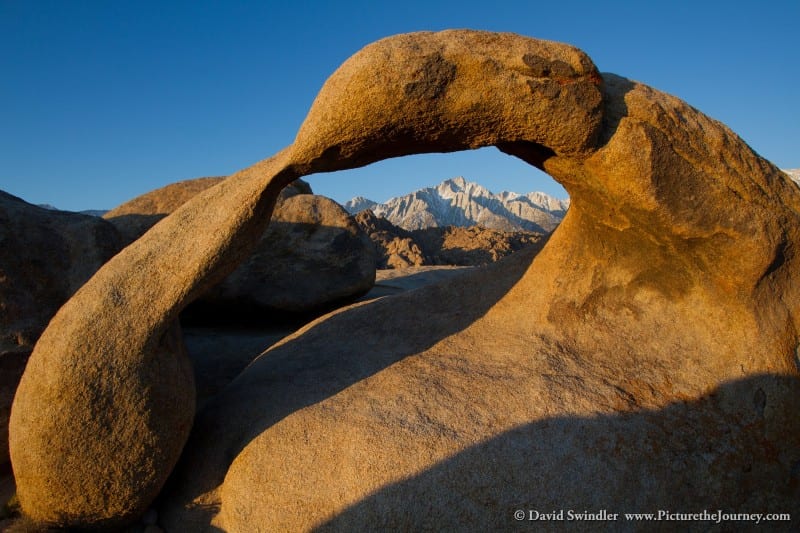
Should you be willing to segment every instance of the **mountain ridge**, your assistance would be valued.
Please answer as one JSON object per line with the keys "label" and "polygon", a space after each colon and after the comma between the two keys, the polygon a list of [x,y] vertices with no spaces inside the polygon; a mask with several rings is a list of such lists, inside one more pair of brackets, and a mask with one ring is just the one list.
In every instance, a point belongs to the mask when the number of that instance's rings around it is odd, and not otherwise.
{"label": "mountain ridge", "polygon": [[368,208],[379,217],[385,218],[395,225],[409,231],[434,227],[456,226],[460,227],[479,226],[502,231],[523,231],[545,233],[552,231],[563,218],[569,206],[569,199],[559,199],[542,192],[519,193],[507,191],[494,193],[479,184],[459,176],[446,180],[435,186],[417,190],[403,196],[395,197],[381,203],[359,196],[344,204],[345,209],[353,215]]}

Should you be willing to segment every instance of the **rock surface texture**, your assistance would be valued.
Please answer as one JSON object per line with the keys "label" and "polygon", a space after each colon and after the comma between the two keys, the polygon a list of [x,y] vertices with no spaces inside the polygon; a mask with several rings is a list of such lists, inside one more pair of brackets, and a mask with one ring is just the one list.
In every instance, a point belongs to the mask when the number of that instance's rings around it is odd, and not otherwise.
{"label": "rock surface texture", "polygon": [[199,416],[157,516],[166,530],[199,531],[418,529],[515,528],[514,510],[536,508],[598,511],[727,509],[799,513],[800,389],[798,375],[800,192],[784,173],[760,157],[726,127],[671,96],[612,74],[600,75],[588,57],[574,47],[507,34],[449,31],[395,36],[368,46],[344,63],[326,82],[291,147],[199,194],[110,261],[56,315],[31,356],[11,413],[11,451],[23,510],[38,521],[85,525],[121,523],[146,510],[177,460],[192,419],[180,346],[169,328],[182,306],[233,269],[257,243],[281,187],[301,175],[362,165],[385,157],[493,145],[545,170],[568,190],[572,203],[566,217],[539,255],[524,252],[438,285],[356,305],[323,317],[271,348],[207,404]]}
{"label": "rock surface texture", "polygon": [[0,470],[8,467],[8,420],[14,394],[28,358],[37,340],[59,307],[112,256],[122,248],[122,241],[113,226],[98,218],[67,212],[40,208],[0,190],[0,294]]}
{"label": "rock surface texture", "polygon": [[376,266],[375,248],[368,236],[339,204],[323,196],[304,194],[285,199],[274,211],[269,226],[262,236],[255,252],[222,282],[203,296],[203,302],[225,308],[236,308],[240,306],[279,313],[311,313],[345,302],[351,302],[368,291],[374,285]]}
{"label": "rock surface texture", "polygon": [[497,261],[517,251],[530,246],[537,246],[540,250],[545,241],[545,237],[539,234],[511,231],[502,231],[476,226],[466,228],[449,226],[442,228],[431,228],[412,231],[414,238],[428,253],[431,261],[427,264],[440,265],[469,266],[478,266]]}
{"label": "rock surface texture", "polygon": [[203,177],[176,182],[144,194],[129,201],[105,213],[103,217],[116,227],[125,240],[127,245],[139,238],[156,223],[174,211],[199,193],[223,181],[225,177]]}
{"label": "rock surface texture", "polygon": [[[341,302],[351,301],[369,290],[374,282],[375,270],[374,246],[344,209],[330,199],[312,194],[310,186],[302,180],[297,180],[285,188],[279,196],[269,225],[252,255],[224,280],[204,294],[192,310],[191,316],[205,322],[219,318],[268,313],[308,314],[318,312]],[[142,236],[149,228],[201,192],[221,182],[225,178],[200,178],[175,183],[136,198],[108,212],[105,216],[131,242]]]}
{"label": "rock surface texture", "polygon": [[377,269],[402,268],[413,266],[419,266],[430,263],[430,259],[426,257],[425,253],[420,246],[413,238],[410,232],[396,226],[384,218],[378,217],[368,208],[355,215],[354,219],[369,237],[374,246],[376,254],[376,265]]}
{"label": "rock surface texture", "polygon": [[[103,217],[116,227],[125,240],[126,245],[136,240],[154,225],[200,193],[222,182],[226,177],[203,177],[176,182],[141,195],[103,214]],[[298,194],[312,194],[310,186],[307,182],[298,179],[282,190],[276,202],[276,206],[286,199]]]}

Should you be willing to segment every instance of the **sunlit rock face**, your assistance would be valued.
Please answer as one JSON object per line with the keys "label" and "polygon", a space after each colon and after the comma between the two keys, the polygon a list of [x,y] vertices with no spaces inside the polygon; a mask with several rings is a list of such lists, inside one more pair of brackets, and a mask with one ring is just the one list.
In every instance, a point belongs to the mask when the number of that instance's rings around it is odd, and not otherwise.
{"label": "sunlit rock face", "polygon": [[[767,512],[797,511],[800,389],[796,364],[800,303],[796,252],[800,239],[800,192],[785,174],[758,156],[728,128],[671,96],[612,74],[600,74],[586,54],[570,46],[512,35],[462,31],[400,35],[371,44],[346,61],[325,83],[292,146],[195,197],[108,263],[56,316],[31,357],[11,414],[11,451],[23,509],[37,520],[73,524],[116,524],[131,520],[154,500],[183,448],[182,460],[162,498],[159,519],[168,530],[264,531],[289,529],[462,528],[513,527],[515,510],[532,508],[625,511],[636,509],[757,509]],[[179,310],[243,259],[260,236],[281,187],[303,174],[354,167],[394,155],[494,146],[547,171],[569,191],[572,206],[540,254],[524,253],[442,284],[343,309],[317,321],[265,353],[199,413],[187,442],[193,412],[178,337],[167,333]]]}

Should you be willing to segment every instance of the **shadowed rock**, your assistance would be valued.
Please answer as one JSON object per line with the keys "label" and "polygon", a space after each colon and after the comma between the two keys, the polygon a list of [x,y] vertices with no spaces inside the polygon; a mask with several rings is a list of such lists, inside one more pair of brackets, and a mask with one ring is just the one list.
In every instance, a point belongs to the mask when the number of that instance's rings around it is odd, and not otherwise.
{"label": "shadowed rock", "polygon": [[222,282],[203,296],[202,302],[206,308],[234,309],[239,308],[252,309],[262,314],[268,312],[286,318],[328,310],[337,304],[350,303],[373,287],[375,276],[375,250],[369,238],[342,207],[332,200],[318,195],[297,195],[283,201],[274,212],[269,226],[262,236],[255,252]]}
{"label": "shadowed rock", "polygon": [[0,312],[0,469],[5,470],[8,466],[8,420],[14,394],[28,358],[38,338],[60,306],[106,261],[123,247],[120,236],[110,224],[94,217],[37,207],[0,190]]}
{"label": "shadowed rock", "polygon": [[[213,322],[243,320],[257,321],[270,314],[286,318],[296,315],[319,314],[337,304],[348,303],[367,292],[374,282],[375,266],[374,249],[369,240],[343,208],[330,199],[312,194],[309,184],[297,179],[281,191],[268,227],[250,257],[220,283],[207,291],[184,317],[189,321]],[[188,201],[200,192],[220,183],[225,178],[199,178],[175,183],[148,193],[123,204],[104,215],[131,242],[139,238],[153,225]]]}
{"label": "shadowed rock", "polygon": [[125,240],[126,245],[136,240],[156,223],[192,198],[200,192],[220,183],[225,177],[204,177],[177,182],[141,195],[105,213],[103,217],[116,227]]}
{"label": "shadowed rock", "polygon": [[176,324],[178,311],[221,279],[252,251],[265,226],[278,193],[295,175],[278,172],[285,166],[286,154],[282,153],[208,189],[151,229],[148,233],[115,256],[61,308],[39,340],[25,370],[12,407],[9,439],[19,501],[24,512],[38,523],[77,527],[119,527],[142,514],[157,494],[177,460],[191,428],[195,406],[195,393],[191,370]]}
{"label": "shadowed rock", "polygon": [[536,245],[540,248],[545,242],[542,235],[527,232],[501,231],[478,226],[466,227],[449,226],[445,227],[433,227],[409,231],[394,225],[385,218],[376,216],[370,209],[366,209],[355,215],[355,221],[369,236],[374,245],[377,256],[376,266],[380,269],[430,265],[444,265],[477,266],[496,261],[524,247]]}
{"label": "shadowed rock", "polygon": [[[572,461],[564,480],[542,484],[553,501],[568,501],[573,489],[586,485],[619,488],[597,502],[616,507],[669,503],[662,481],[686,491],[680,502],[705,502],[711,489],[730,507],[796,509],[798,443],[796,350],[800,312],[796,251],[800,242],[800,192],[783,173],[759,157],[730,130],[677,99],[613,75],[600,76],[587,56],[573,47],[506,34],[452,31],[395,36],[370,45],[345,62],[326,82],[292,146],[194,198],[113,259],[60,310],[38,344],[20,386],[11,418],[11,450],[23,509],[37,520],[77,524],[118,524],[143,511],[160,488],[185,441],[191,411],[177,344],[164,337],[180,308],[243,260],[262,232],[280,188],[302,174],[347,168],[410,153],[459,150],[492,144],[547,171],[571,193],[571,210],[536,259],[525,252],[441,285],[358,305],[322,318],[269,350],[203,409],[159,518],[168,529],[241,531],[365,524],[365,515],[388,527],[479,527],[505,509],[515,483],[504,484],[514,453],[526,457],[539,429],[553,420],[567,429],[544,434],[539,452],[553,465],[563,454]],[[468,464],[476,449],[486,464],[463,505],[476,510],[453,517],[441,509],[449,500],[426,497],[455,480],[448,464]],[[383,510],[384,495],[420,478],[424,503],[413,502],[401,514]],[[722,435],[723,450],[694,453],[685,448],[699,431]],[[750,392],[758,400],[759,444],[751,444],[753,412],[743,410]],[[630,439],[627,432],[680,420],[669,439],[656,429]],[[647,446],[655,448],[655,468],[620,470],[629,462],[639,465]],[[669,414],[683,401],[690,405],[686,418]],[[653,484],[642,483],[637,473],[658,473]],[[640,423],[613,423],[613,419],[639,416]],[[594,442],[609,462],[599,466]],[[738,490],[742,479],[753,491]]]}
{"label": "shadowed rock", "polygon": [[[671,531],[748,530],[793,531],[798,519],[766,522],[721,519],[719,528],[714,518],[647,524],[626,520],[624,513],[632,512],[713,513],[721,511],[728,515],[750,512],[791,514],[795,518],[797,473],[791,473],[764,448],[764,433],[770,442],[789,436],[779,425],[790,421],[790,413],[800,407],[798,380],[790,377],[752,376],[716,387],[697,399],[675,401],[657,409],[640,409],[630,412],[546,416],[497,433],[410,475],[386,484],[327,519],[313,524],[315,531],[349,531],[374,529],[377,523],[388,530],[429,530],[449,527],[455,530],[514,530],[521,528],[543,531]],[[399,452],[397,462],[406,466],[417,453],[430,453],[432,437],[422,436],[411,441],[405,439],[375,462],[382,462],[391,452]],[[752,400],[768,389],[782,411],[765,419],[754,407]],[[303,486],[295,481],[286,484],[285,477],[295,464],[274,463],[275,470],[268,473],[270,487]],[[317,456],[296,456],[297,463],[319,461],[319,451],[334,452],[324,443],[307,447]],[[561,513],[562,521],[528,521],[532,513]],[[296,514],[286,528],[298,530],[311,522]],[[347,463],[336,474],[350,483],[356,474]],[[316,499],[320,491],[302,487],[302,497]],[[336,498],[329,485],[324,484],[325,497]],[[524,522],[514,517],[516,511],[523,511]],[[443,432],[436,436],[445,441],[452,437]],[[261,523],[258,516],[250,516],[251,523]],[[238,524],[227,531],[244,531]],[[302,468],[291,477],[309,473]],[[253,500],[271,501],[254,494]],[[486,407],[470,399],[475,408]],[[780,449],[789,452],[789,442]],[[282,441],[292,441],[283,433]],[[337,431],[330,440],[336,443]]]}
{"label": "shadowed rock", "polygon": [[[125,240],[126,246],[140,237],[156,223],[167,216],[201,192],[222,182],[225,177],[203,177],[176,182],[144,194],[126,202],[105,213],[103,217],[116,227]],[[297,180],[281,191],[277,203],[297,194],[312,194],[310,186],[302,180]]]}

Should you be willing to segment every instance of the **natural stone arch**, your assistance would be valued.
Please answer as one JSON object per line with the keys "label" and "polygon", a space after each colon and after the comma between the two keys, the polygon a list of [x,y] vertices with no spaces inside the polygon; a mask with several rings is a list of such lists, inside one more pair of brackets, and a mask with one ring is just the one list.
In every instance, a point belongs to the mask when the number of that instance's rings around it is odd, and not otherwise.
{"label": "natural stone arch", "polygon": [[[615,314],[642,312],[646,301],[687,328],[686,346],[731,351],[743,371],[797,375],[793,362],[800,314],[795,251],[799,242],[800,193],[779,170],[757,156],[733,132],[674,98],[613,75],[600,75],[586,55],[570,46],[512,35],[467,31],[399,35],[370,45],[343,64],[324,85],[294,143],[273,157],[240,172],[185,205],[109,262],[61,309],[39,341],[20,384],[11,417],[11,452],[22,509],[35,520],[63,525],[110,526],[126,523],[145,510],[165,482],[188,436],[194,410],[192,384],[174,322],[181,308],[234,268],[260,236],[280,189],[301,175],[363,165],[378,159],[425,151],[449,151],[492,145],[544,169],[568,190],[573,202],[568,215],[534,265],[545,276],[528,275],[497,306],[563,325],[564,334],[572,335],[577,349],[592,340],[580,326],[587,315],[607,330],[620,326]],[[727,362],[715,359],[705,368],[709,383],[736,375]],[[687,302],[693,305],[712,299],[723,303],[724,314],[682,313]],[[614,342],[621,348],[653,340],[640,332]],[[708,331],[709,322],[721,317],[737,332]],[[554,333],[548,325],[530,335]]]}
{"label": "natural stone arch", "polygon": [[348,59],[325,83],[299,131],[291,150],[294,168],[304,174],[359,166],[385,158],[425,152],[447,152],[493,145],[504,147],[518,142],[541,150],[541,158],[555,153],[574,156],[587,153],[593,147],[601,129],[602,107],[602,80],[591,60],[580,50],[564,44],[521,38],[517,35],[461,31],[401,35],[376,42]]}

